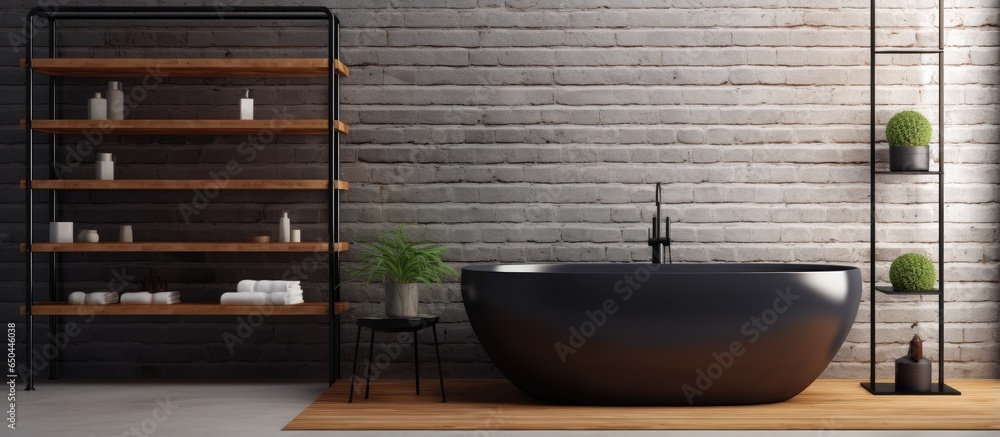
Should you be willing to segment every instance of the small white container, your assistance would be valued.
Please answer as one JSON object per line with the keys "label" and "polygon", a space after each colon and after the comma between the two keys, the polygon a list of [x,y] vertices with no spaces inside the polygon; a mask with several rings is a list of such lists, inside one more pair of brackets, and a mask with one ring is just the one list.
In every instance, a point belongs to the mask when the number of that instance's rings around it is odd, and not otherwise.
{"label": "small white container", "polygon": [[85,236],[85,241],[88,243],[95,243],[99,242],[99,235],[96,230],[87,230]]}
{"label": "small white container", "polygon": [[117,81],[111,81],[108,85],[107,100],[107,109],[106,118],[110,120],[124,120],[124,96],[121,83]]}
{"label": "small white container", "polygon": [[110,153],[98,153],[95,172],[95,178],[98,180],[114,180],[114,166],[113,155]]}
{"label": "small white container", "polygon": [[301,230],[299,229],[293,229],[291,232],[291,242],[301,242]]}
{"label": "small white container", "polygon": [[88,101],[88,119],[93,120],[107,120],[107,101],[100,92],[96,92]]}
{"label": "small white container", "polygon": [[253,100],[249,95],[249,90],[247,89],[244,94],[244,96],[240,101],[240,120],[253,120],[253,104],[254,106]]}
{"label": "small white container", "polygon": [[123,225],[120,227],[119,242],[133,242],[133,231],[131,225]]}
{"label": "small white container", "polygon": [[114,161],[96,161],[96,180],[114,180]]}
{"label": "small white container", "polygon": [[290,242],[290,219],[287,212],[283,212],[283,214],[279,221],[279,235],[278,242]]}
{"label": "small white container", "polygon": [[73,243],[73,222],[51,222],[49,225],[49,241],[53,243]]}

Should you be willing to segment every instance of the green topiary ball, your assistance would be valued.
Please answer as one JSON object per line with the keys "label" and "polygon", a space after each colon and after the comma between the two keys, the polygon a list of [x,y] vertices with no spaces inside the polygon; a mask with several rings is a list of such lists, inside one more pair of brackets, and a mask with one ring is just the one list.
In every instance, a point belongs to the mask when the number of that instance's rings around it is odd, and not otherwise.
{"label": "green topiary ball", "polygon": [[926,256],[914,253],[907,253],[896,258],[891,265],[890,270],[890,280],[894,291],[912,292],[915,291],[928,291],[933,289],[936,279],[936,271],[933,262]]}
{"label": "green topiary ball", "polygon": [[930,142],[933,130],[931,123],[924,115],[914,111],[903,111],[893,116],[886,126],[886,139],[890,146],[927,146]]}

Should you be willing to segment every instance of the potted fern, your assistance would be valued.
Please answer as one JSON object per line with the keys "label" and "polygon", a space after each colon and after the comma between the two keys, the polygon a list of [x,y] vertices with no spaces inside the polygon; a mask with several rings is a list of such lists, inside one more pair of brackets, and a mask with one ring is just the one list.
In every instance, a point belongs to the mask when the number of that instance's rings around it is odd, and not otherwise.
{"label": "potted fern", "polygon": [[448,249],[438,244],[411,241],[401,227],[382,235],[380,240],[368,243],[369,249],[363,253],[360,267],[351,273],[349,277],[362,277],[365,283],[383,282],[385,289],[385,316],[390,317],[404,318],[418,316],[418,287],[420,283],[427,284],[440,283],[444,277],[457,276],[457,272],[441,260],[441,256]]}
{"label": "potted fern", "polygon": [[923,115],[915,111],[903,111],[893,116],[887,124],[885,135],[890,147],[889,167],[891,171],[929,171],[929,145],[932,135],[933,128],[929,120]]}

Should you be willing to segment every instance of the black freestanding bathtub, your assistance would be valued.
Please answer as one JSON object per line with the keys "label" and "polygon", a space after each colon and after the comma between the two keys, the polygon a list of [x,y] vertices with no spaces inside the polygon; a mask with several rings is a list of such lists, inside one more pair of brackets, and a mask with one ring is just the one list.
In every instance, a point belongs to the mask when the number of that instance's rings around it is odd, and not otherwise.
{"label": "black freestanding bathtub", "polygon": [[780,402],[795,396],[812,383],[830,363],[853,326],[861,296],[860,269],[848,266],[789,264],[528,264],[471,266],[462,269],[462,293],[469,320],[479,340],[499,370],[518,388],[537,399],[564,404],[599,405],[735,405]]}

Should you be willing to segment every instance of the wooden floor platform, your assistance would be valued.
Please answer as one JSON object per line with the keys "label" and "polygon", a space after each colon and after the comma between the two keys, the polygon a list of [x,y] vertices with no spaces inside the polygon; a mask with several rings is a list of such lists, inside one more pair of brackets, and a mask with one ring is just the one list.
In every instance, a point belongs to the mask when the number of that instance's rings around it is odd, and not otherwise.
{"label": "wooden floor platform", "polygon": [[355,386],[355,401],[348,405],[349,380],[340,380],[286,426],[285,430],[672,430],[751,430],[774,429],[805,430],[941,430],[950,429],[973,430],[1000,429],[1000,380],[948,380],[949,384],[962,392],[962,396],[873,396],[860,386],[857,380],[819,380],[792,400],[774,404],[733,407],[585,407],[544,404],[525,395],[505,380],[445,380],[448,403],[442,403],[436,381],[430,378],[423,381],[420,396],[414,395],[413,380],[373,380],[370,399],[363,399],[364,382]]}

